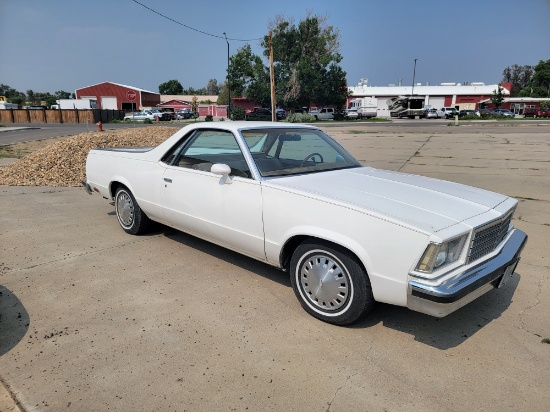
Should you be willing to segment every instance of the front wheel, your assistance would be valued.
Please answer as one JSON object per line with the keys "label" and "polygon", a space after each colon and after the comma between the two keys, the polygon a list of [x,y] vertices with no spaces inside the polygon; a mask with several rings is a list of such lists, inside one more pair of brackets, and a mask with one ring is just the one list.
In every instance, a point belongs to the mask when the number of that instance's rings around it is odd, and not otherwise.
{"label": "front wheel", "polygon": [[355,257],[345,250],[337,246],[321,241],[306,241],[297,247],[292,257],[290,265],[292,287],[302,307],[311,315],[325,322],[337,325],[348,325],[356,321],[372,308],[374,301],[370,282],[366,273]]}
{"label": "front wheel", "polygon": [[141,209],[137,203],[133,195],[125,186],[121,186],[116,190],[115,199],[115,211],[120,225],[125,232],[135,235],[144,233],[149,225],[150,220],[147,216]]}

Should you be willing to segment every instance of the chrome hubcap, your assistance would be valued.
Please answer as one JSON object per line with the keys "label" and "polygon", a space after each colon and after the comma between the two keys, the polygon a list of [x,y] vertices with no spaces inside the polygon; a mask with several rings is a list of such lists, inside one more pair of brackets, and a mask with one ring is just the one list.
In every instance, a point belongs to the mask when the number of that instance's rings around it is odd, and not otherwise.
{"label": "chrome hubcap", "polygon": [[131,226],[134,218],[134,206],[132,200],[129,195],[125,192],[120,192],[117,198],[116,207],[116,212],[119,220],[123,226],[127,227]]}
{"label": "chrome hubcap", "polygon": [[316,254],[308,257],[303,262],[299,270],[299,279],[301,287],[306,297],[313,305],[326,311],[335,311],[341,308],[347,302],[350,288],[349,279],[345,270],[337,261],[328,256],[320,254]]}

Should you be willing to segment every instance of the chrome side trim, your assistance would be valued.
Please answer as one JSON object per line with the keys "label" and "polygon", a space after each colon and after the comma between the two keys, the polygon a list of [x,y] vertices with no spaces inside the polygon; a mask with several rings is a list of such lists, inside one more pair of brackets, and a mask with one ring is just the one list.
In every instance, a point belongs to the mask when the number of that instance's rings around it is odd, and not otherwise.
{"label": "chrome side trim", "polygon": [[449,279],[436,286],[424,284],[420,279],[413,279],[409,280],[407,295],[407,305],[410,309],[438,317],[443,317],[472,301],[478,297],[499,285],[499,281],[510,266],[516,265],[520,258],[520,254],[527,240],[527,235],[519,229],[515,229],[505,244],[499,254],[490,259],[483,262],[459,275]]}

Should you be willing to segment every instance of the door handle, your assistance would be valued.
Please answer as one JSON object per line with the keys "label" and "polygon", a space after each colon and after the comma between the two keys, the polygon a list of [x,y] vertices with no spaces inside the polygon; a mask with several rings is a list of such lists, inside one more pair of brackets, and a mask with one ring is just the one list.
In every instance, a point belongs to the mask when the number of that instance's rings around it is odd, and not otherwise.
{"label": "door handle", "polygon": [[172,183],[172,179],[166,178],[164,178],[164,181],[168,183]]}

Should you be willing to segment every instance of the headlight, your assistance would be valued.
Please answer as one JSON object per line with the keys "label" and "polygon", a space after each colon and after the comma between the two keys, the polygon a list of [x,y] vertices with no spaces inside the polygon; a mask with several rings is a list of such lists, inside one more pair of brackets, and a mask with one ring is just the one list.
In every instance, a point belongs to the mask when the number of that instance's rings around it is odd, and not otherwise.
{"label": "headlight", "polygon": [[439,244],[435,243],[431,243],[426,249],[416,268],[417,271],[427,273],[431,273],[435,270],[457,261],[461,254],[465,244],[468,235],[464,235],[455,239]]}

